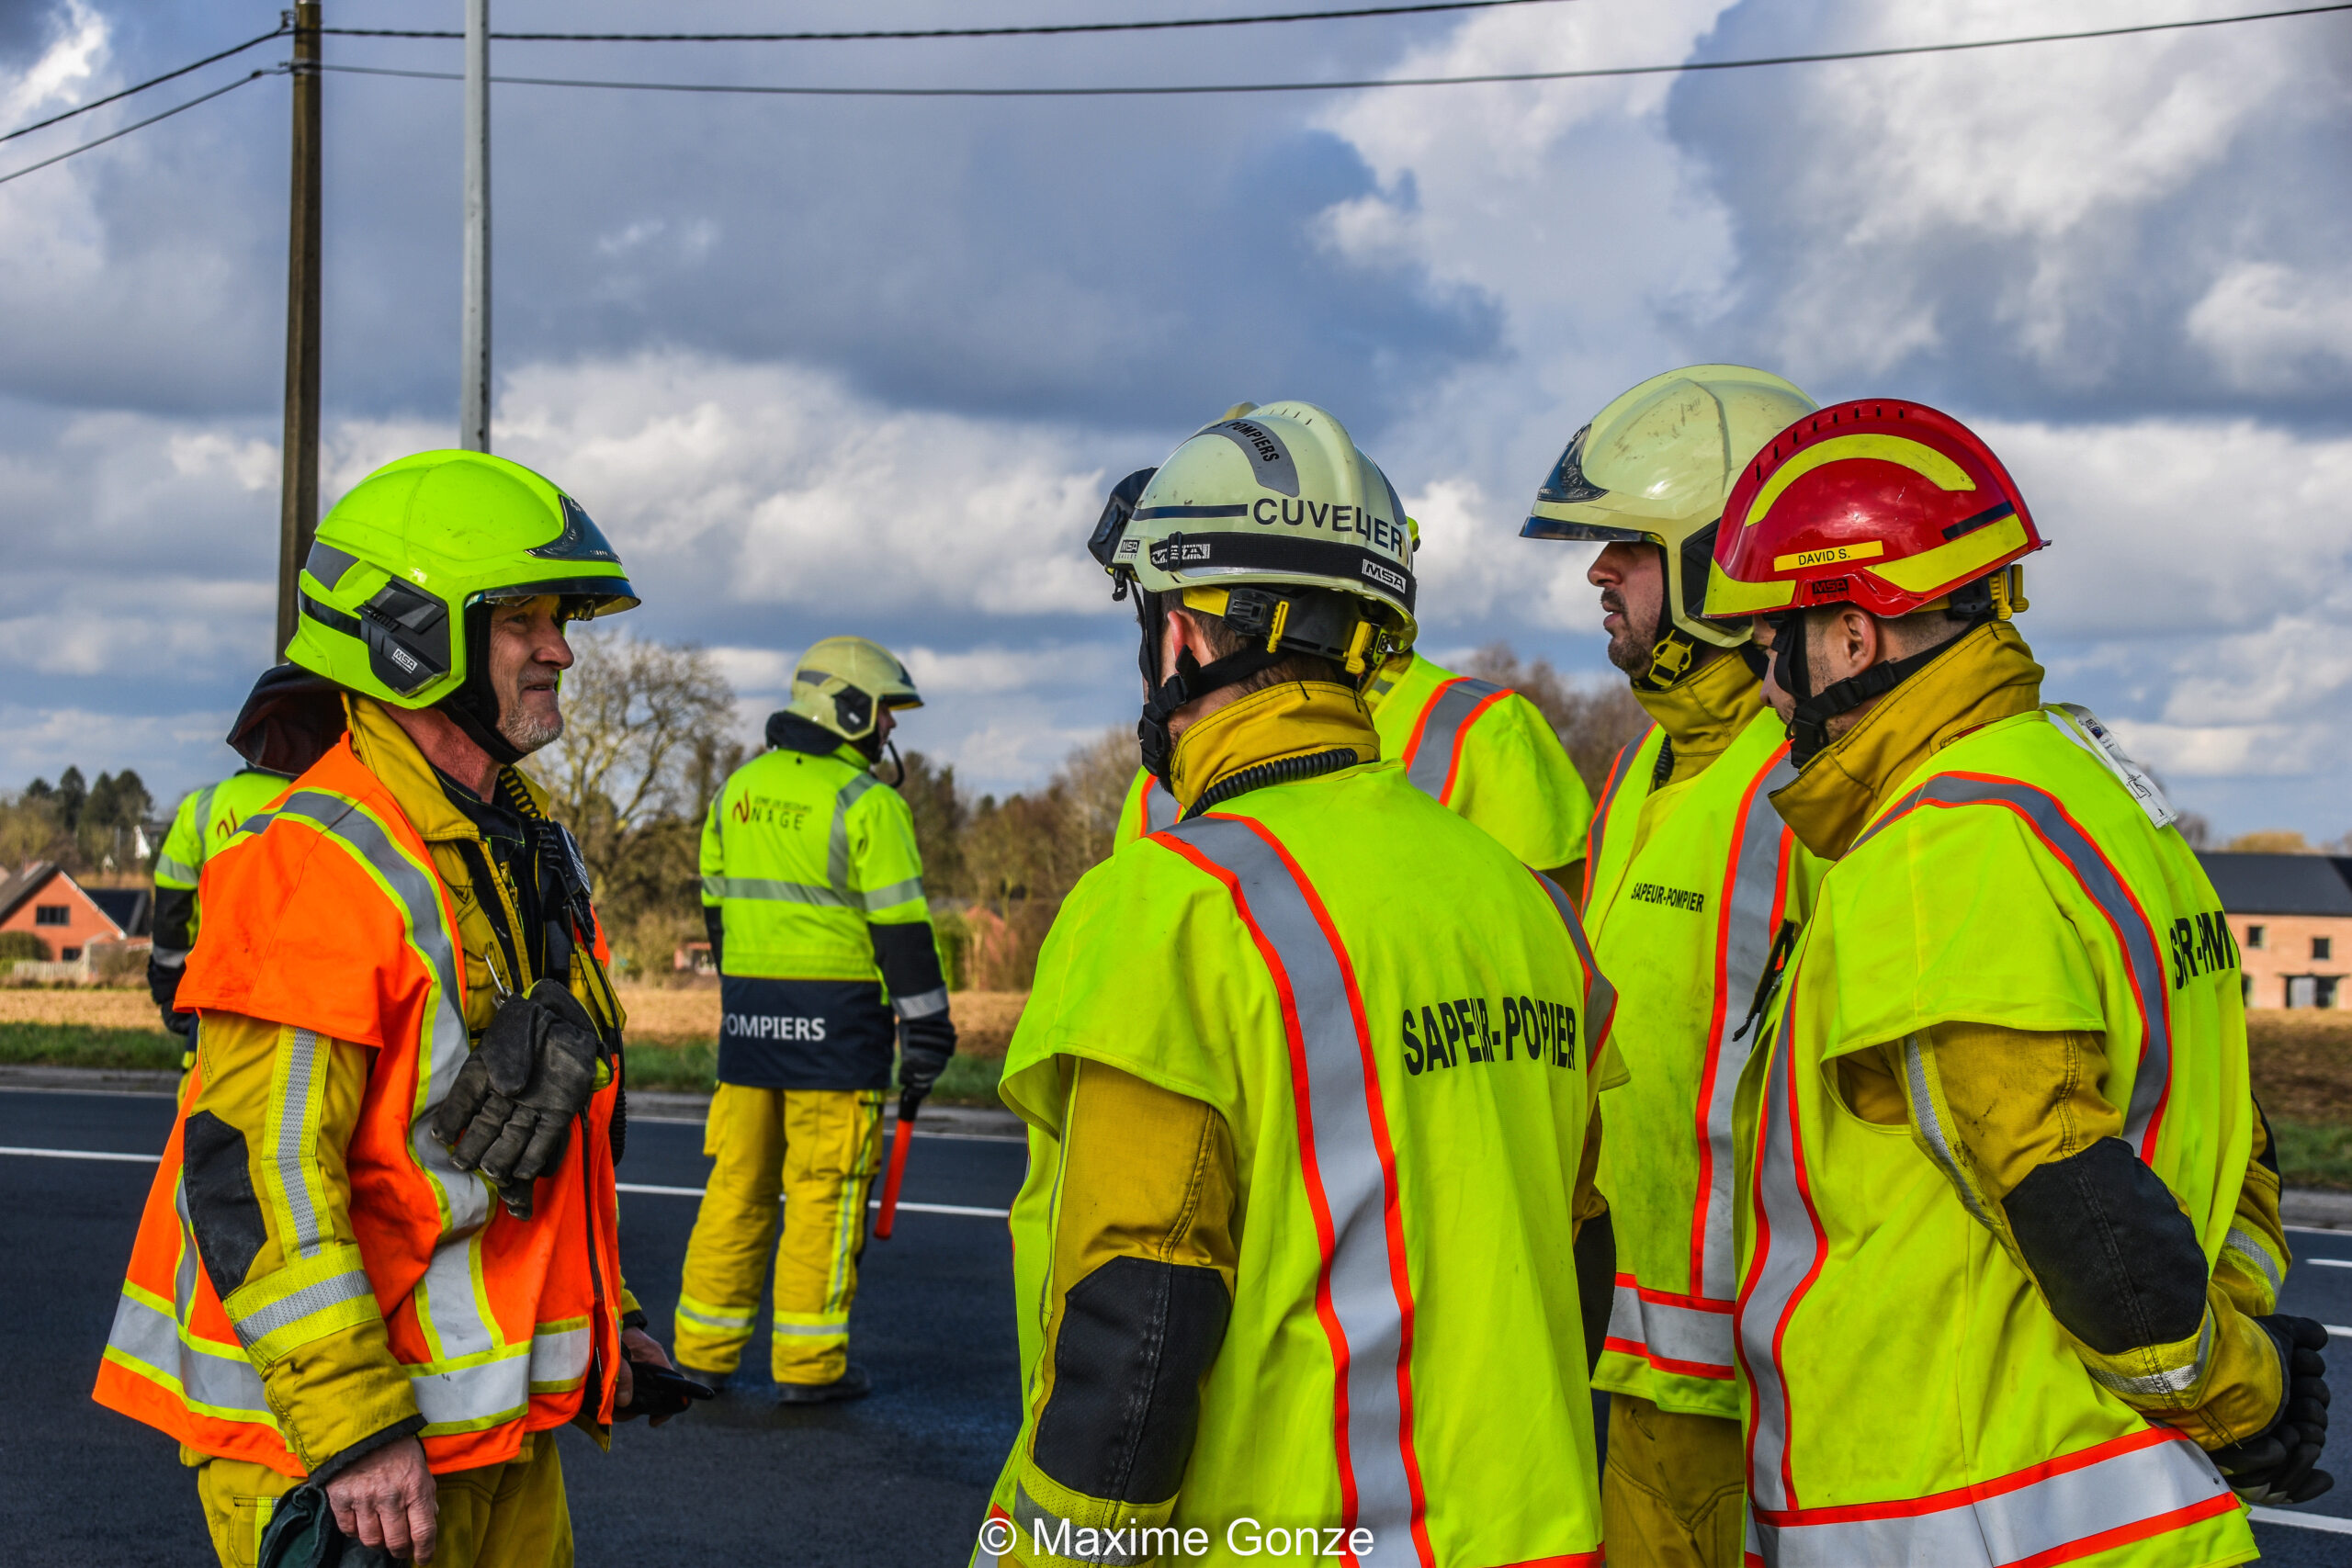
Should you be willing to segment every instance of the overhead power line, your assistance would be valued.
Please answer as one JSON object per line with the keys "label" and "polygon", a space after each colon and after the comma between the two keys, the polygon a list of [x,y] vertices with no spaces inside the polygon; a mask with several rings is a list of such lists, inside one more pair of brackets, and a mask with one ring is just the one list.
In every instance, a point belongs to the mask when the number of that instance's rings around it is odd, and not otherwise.
{"label": "overhead power line", "polygon": [[255,69],[247,75],[159,113],[131,123],[92,141],[0,176],[2,185],[114,141],[233,91],[265,76],[287,73],[287,66]]}
{"label": "overhead power line", "polygon": [[8,141],[147,90],[288,34],[291,29],[282,25],[276,29],[124,89],[1,135],[0,142]]}
{"label": "overhead power line", "polygon": [[[581,79],[515,75],[492,75],[492,83],[575,88],[812,97],[1012,98],[1156,96],[1324,92],[1577,80],[1723,71],[1945,53],[2181,30],[2352,11],[2352,0],[2336,3],[2220,17],[1932,44],[1639,65],[1457,75],[1261,83],[1082,86],[933,87],[781,85]],[[459,73],[322,63],[319,71],[432,80],[463,80]]]}
{"label": "overhead power line", "polygon": [[[1566,3],[1563,0],[1435,0],[1430,3],[1364,6],[1344,9],[1188,18],[917,29],[767,32],[669,32],[663,33],[491,32],[490,38],[500,40],[594,42],[755,42],[906,40],[1111,33],[1204,28],[1472,11],[1529,5]],[[328,28],[321,31],[336,36],[417,39],[463,39],[458,30]]]}

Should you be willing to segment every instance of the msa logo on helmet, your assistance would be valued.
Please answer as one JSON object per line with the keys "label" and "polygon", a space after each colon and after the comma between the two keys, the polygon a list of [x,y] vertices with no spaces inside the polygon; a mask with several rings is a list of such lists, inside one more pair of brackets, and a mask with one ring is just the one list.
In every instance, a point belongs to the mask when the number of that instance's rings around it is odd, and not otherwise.
{"label": "msa logo on helmet", "polygon": [[1127,559],[1140,553],[1141,540],[1134,538],[1122,539],[1114,554],[1114,559]]}
{"label": "msa logo on helmet", "polygon": [[1404,575],[1376,561],[1366,559],[1360,563],[1363,576],[1399,595],[1408,592],[1408,581]]}
{"label": "msa logo on helmet", "polygon": [[1181,535],[1171,535],[1168,539],[1152,545],[1149,558],[1153,568],[1167,570],[1185,563],[1204,564],[1212,559],[1213,543],[1205,540],[1189,541]]}
{"label": "msa logo on helmet", "polygon": [[1844,594],[1849,591],[1850,580],[1845,577],[1838,577],[1815,581],[1810,586],[1809,590],[1815,598],[1827,598]]}

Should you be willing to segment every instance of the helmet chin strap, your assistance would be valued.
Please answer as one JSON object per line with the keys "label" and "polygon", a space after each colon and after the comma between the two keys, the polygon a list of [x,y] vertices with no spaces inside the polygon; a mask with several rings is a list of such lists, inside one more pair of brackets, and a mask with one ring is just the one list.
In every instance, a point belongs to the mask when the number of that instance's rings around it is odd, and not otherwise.
{"label": "helmet chin strap", "polygon": [[[1898,658],[1886,660],[1800,700],[1792,707],[1789,726],[1792,761],[1801,770],[1830,745],[1829,721],[1886,694],[1950,649],[1961,635],[1994,617],[1988,614],[1953,617],[1962,623],[1953,637]],[[1810,682],[1804,613],[1777,617],[1773,659],[1774,678],[1783,691],[1794,694],[1808,691]]]}
{"label": "helmet chin strap", "polygon": [[1141,765],[1172,793],[1170,772],[1175,743],[1168,724],[1176,713],[1196,698],[1258,673],[1281,661],[1285,655],[1256,648],[1244,649],[1202,666],[1188,649],[1179,653],[1176,672],[1163,681],[1155,681],[1161,630],[1167,620],[1161,595],[1138,590],[1136,596],[1141,635],[1139,665],[1150,694],[1144,705],[1137,728]]}
{"label": "helmet chin strap", "polygon": [[500,766],[512,766],[526,755],[500,732],[501,705],[490,674],[491,606],[486,603],[469,606],[465,613],[466,675],[460,686],[435,705]]}

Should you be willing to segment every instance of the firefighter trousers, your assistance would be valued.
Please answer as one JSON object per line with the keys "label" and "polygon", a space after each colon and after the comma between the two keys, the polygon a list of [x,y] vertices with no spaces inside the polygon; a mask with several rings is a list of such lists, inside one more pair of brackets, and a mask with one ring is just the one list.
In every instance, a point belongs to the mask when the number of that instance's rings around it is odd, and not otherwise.
{"label": "firefighter trousers", "polygon": [[1743,1562],[1745,1472],[1741,1425],[1736,1419],[1666,1411],[1651,1401],[1623,1393],[1611,1395],[1601,1497],[1604,1534],[1611,1562],[1667,1568],[1739,1568]]}
{"label": "firefighter trousers", "polygon": [[[526,1433],[523,1450],[514,1461],[435,1476],[438,1536],[432,1568],[572,1568],[573,1539],[564,1480],[555,1433]],[[257,1462],[206,1456],[183,1447],[182,1462],[193,1465],[209,1536],[223,1568],[253,1568],[277,1501],[301,1483]]]}
{"label": "firefighter trousers", "polygon": [[[879,1161],[883,1091],[778,1089],[721,1083],[715,1093],[707,1123],[705,1151],[715,1162],[689,1243],[675,1323],[674,1354],[684,1366],[718,1374],[732,1373],[752,1334],[771,1244],[775,1244],[771,1365],[776,1382],[829,1383],[846,1371],[849,1318],[866,1229],[868,1191]],[[776,1244],[779,1196],[783,1204],[781,1242]]]}

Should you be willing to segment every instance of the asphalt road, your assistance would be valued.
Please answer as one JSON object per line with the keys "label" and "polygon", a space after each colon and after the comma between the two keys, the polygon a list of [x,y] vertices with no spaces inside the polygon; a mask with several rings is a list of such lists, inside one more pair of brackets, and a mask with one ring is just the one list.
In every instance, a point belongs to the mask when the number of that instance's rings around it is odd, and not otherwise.
{"label": "asphalt road", "polygon": [[[856,1405],[781,1412],[752,1385],[656,1431],[624,1427],[609,1456],[567,1430],[566,1466],[582,1567],[709,1561],[820,1568],[961,1562],[1018,1422],[1009,1245],[999,1219],[907,1212],[893,1240],[868,1244],[852,1352],[876,1377],[876,1393]],[[146,1162],[0,1155],[0,1256],[8,1258],[9,1346],[15,1350],[0,1442],[0,1560],[23,1567],[200,1563],[210,1560],[190,1484],[171,1443],[87,1398],[152,1166]],[[0,1146],[152,1156],[169,1128],[169,1100],[126,1095],[0,1091]],[[1016,1190],[1024,1157],[1018,1143],[924,1137],[910,1157],[905,1197],[918,1203],[1001,1209]],[[624,1270],[662,1331],[667,1321],[695,1205],[692,1197],[623,1193]],[[2352,1233],[2300,1232],[2283,1309],[2352,1328]],[[638,1121],[622,1174],[628,1185],[700,1187],[706,1170],[697,1127]],[[2348,1410],[2334,1431],[2327,1461],[2340,1486],[2302,1512],[2352,1524],[2352,1335],[2331,1343],[2332,1379]],[[2352,1561],[2352,1535],[2257,1521],[2266,1562],[2298,1568],[2339,1568]],[[755,1341],[746,1366],[764,1367],[765,1344]]]}

